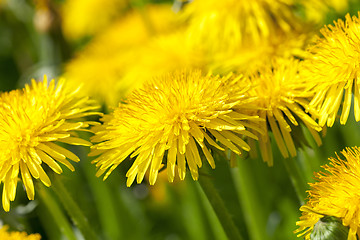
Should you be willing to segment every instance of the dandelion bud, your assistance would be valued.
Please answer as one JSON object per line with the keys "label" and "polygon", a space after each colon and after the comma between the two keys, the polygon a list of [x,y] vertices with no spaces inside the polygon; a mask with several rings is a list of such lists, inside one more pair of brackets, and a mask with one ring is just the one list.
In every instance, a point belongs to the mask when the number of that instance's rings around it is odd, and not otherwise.
{"label": "dandelion bud", "polygon": [[311,234],[311,239],[314,240],[340,240],[347,239],[349,228],[345,226],[341,223],[341,220],[335,217],[329,216],[328,216],[321,218],[315,225],[312,233]]}

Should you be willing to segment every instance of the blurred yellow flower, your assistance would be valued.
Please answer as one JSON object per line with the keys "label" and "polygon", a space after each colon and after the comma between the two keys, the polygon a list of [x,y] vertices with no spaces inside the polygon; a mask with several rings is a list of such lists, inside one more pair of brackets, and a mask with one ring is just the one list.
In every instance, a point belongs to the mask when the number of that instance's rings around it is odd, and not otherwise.
{"label": "blurred yellow flower", "polygon": [[344,160],[337,156],[337,158],[330,158],[330,164],[322,167],[327,171],[326,173],[320,172],[316,174],[317,182],[310,184],[312,190],[308,191],[309,195],[308,202],[300,208],[302,215],[296,224],[300,228],[294,232],[303,232],[298,235],[299,236],[305,235],[305,239],[310,239],[310,236],[315,224],[322,218],[328,216],[336,217],[341,220],[343,225],[349,227],[348,240],[354,240],[358,239],[357,236],[360,237],[360,201],[360,188],[360,147],[355,147],[351,148],[347,148],[341,152],[345,158]]}
{"label": "blurred yellow flower", "polygon": [[[202,77],[200,70],[187,71],[183,70],[167,74],[154,79],[142,88],[133,92],[128,98],[125,104],[120,104],[111,115],[106,115],[103,119],[104,124],[93,129],[96,133],[91,140],[96,143],[92,148],[91,156],[100,155],[93,161],[98,168],[97,177],[108,171],[104,177],[104,181],[116,167],[128,157],[135,158],[131,168],[127,172],[127,186],[131,185],[137,176],[137,182],[141,183],[145,174],[149,169],[149,181],[151,185],[155,184],[160,169],[165,165],[167,169],[168,179],[171,183],[174,179],[176,167],[181,181],[185,178],[187,165],[194,180],[198,179],[198,170],[202,165],[202,153],[212,168],[215,168],[215,163],[209,148],[211,146],[224,151],[223,145],[239,155],[242,150],[248,151],[251,149],[241,136],[257,137],[247,130],[253,126],[252,122],[258,118],[241,113],[240,108],[245,108],[254,100],[245,96],[249,88],[249,84],[239,77],[234,78],[231,74],[225,77],[207,75]],[[233,112],[232,108],[237,104],[238,112]]]}
{"label": "blurred yellow flower", "polygon": [[62,24],[64,33],[66,37],[72,40],[76,40],[87,36],[91,36],[99,32],[109,25],[117,16],[121,15],[123,9],[126,7],[127,1],[123,0],[109,0],[105,1],[99,0],[66,0],[62,7]]}
{"label": "blurred yellow flower", "polygon": [[[301,63],[297,60],[291,59],[278,59],[273,61],[273,64],[265,66],[259,70],[259,74],[254,74],[250,79],[253,85],[249,92],[250,96],[257,96],[255,104],[261,108],[255,113],[267,121],[260,124],[267,134],[268,129],[273,133],[276,142],[283,157],[296,156],[296,148],[293,139],[297,137],[298,133],[293,133],[292,130],[301,123],[305,125],[320,146],[321,140],[317,132],[322,129],[308,113],[316,114],[315,110],[309,107],[309,99],[314,93],[305,91],[306,87],[304,83],[299,77],[298,73],[300,68]],[[259,135],[259,145],[263,159],[271,166],[273,162],[272,150],[268,134],[263,135]]]}
{"label": "blurred yellow flower", "polygon": [[306,58],[308,54],[305,50],[307,45],[315,35],[311,32],[298,33],[292,32],[285,34],[279,34],[269,39],[265,39],[259,44],[250,44],[242,46],[230,53],[224,52],[219,52],[215,53],[210,56],[206,56],[209,69],[216,73],[225,74],[229,72],[236,72],[244,74],[246,76],[257,73],[261,68],[272,64],[273,59],[278,58],[282,58],[289,59],[294,57],[302,59]]}
{"label": "blurred yellow flower", "polygon": [[64,80],[60,80],[56,86],[54,80],[48,82],[46,75],[43,82],[37,82],[32,79],[32,86],[26,85],[24,89],[3,93],[0,96],[0,183],[3,183],[2,205],[5,211],[9,211],[11,203],[15,198],[18,179],[18,175],[21,174],[21,178],[26,190],[28,198],[33,201],[35,193],[34,189],[33,178],[40,179],[43,184],[47,186],[51,185],[50,179],[43,168],[43,162],[55,172],[61,174],[62,170],[58,162],[68,167],[72,171],[76,170],[67,159],[78,162],[79,158],[75,154],[55,143],[60,142],[73,145],[78,145],[91,146],[89,142],[77,137],[74,131],[85,131],[91,122],[74,121],[78,118],[98,114],[92,110],[99,107],[94,105],[86,98],[81,98],[77,97],[77,90],[70,90],[65,88],[64,84]]}
{"label": "blurred yellow flower", "polygon": [[40,234],[32,234],[28,235],[27,233],[23,232],[19,232],[15,231],[11,232],[8,231],[9,227],[8,226],[4,226],[0,228],[0,239],[3,240],[40,240],[41,238]]}
{"label": "blurred yellow flower", "polygon": [[349,8],[349,0],[300,0],[300,4],[304,7],[305,16],[308,20],[320,25],[323,25],[326,18],[331,10],[335,10],[336,12],[340,14],[344,14],[346,13],[348,8]]}
{"label": "blurred yellow flower", "polygon": [[185,6],[183,17],[188,20],[189,24],[188,35],[188,40],[192,42],[197,46],[211,53],[222,52],[232,52],[245,43],[257,43],[261,44],[263,40],[298,28],[300,27],[300,21],[293,12],[295,1],[291,0],[256,0],[250,1],[228,0],[219,1],[217,0],[195,0]]}
{"label": "blurred yellow flower", "polygon": [[294,15],[295,1],[284,1],[280,0],[274,1],[265,0],[247,1],[238,1],[232,0],[218,1],[212,0],[208,1],[200,0],[195,0],[187,5],[182,16],[188,21],[188,27],[183,38],[189,49],[197,50],[202,59],[201,63],[203,68],[219,74],[226,74],[229,72],[235,72],[247,75],[257,72],[259,68],[265,65],[271,64],[271,60],[275,57],[289,58],[295,56],[303,59],[307,54],[305,47],[314,35],[299,18]]}
{"label": "blurred yellow flower", "polygon": [[360,120],[360,96],[358,79],[360,76],[360,38],[360,25],[359,18],[355,16],[351,18],[347,13],[345,22],[340,19],[332,25],[325,26],[321,31],[324,38],[318,38],[315,44],[308,49],[313,55],[304,62],[306,67],[301,76],[307,80],[316,93],[310,104],[312,106],[317,108],[320,114],[319,123],[322,127],[326,123],[330,128],[334,123],[340,107],[342,104],[342,111],[340,119],[340,124],[345,124],[349,115],[352,99],[352,94],[354,94],[354,109],[356,122]]}
{"label": "blurred yellow flower", "polygon": [[345,0],[347,1],[341,0],[326,0],[328,1],[322,0],[324,1],[332,8],[336,10],[336,11],[341,13],[346,11],[347,10],[349,6],[349,2],[353,0]]}
{"label": "blurred yellow flower", "polygon": [[202,69],[206,71],[209,65],[204,56],[204,53],[198,50],[191,45],[184,41],[185,34],[182,30],[169,34],[168,34],[155,38],[143,47],[138,49],[136,56],[137,56],[136,60],[130,65],[125,73],[121,83],[124,86],[131,83],[133,87],[128,87],[129,90],[139,86],[146,81],[154,77],[160,76],[168,72],[175,71],[179,69],[191,69],[193,68]]}
{"label": "blurred yellow flower", "polygon": [[[139,86],[143,82],[135,77],[127,77],[124,81],[123,76],[132,68],[139,65],[138,61],[142,62],[142,58],[149,57],[142,52],[148,42],[152,37],[167,33],[177,26],[176,21],[176,15],[171,9],[171,5],[166,4],[148,5],[143,9],[151,22],[151,30],[147,28],[141,13],[135,9],[121,19],[112,24],[110,27],[100,34],[75,58],[66,65],[64,76],[71,84],[75,85],[83,84],[82,90],[84,94],[92,96],[111,106],[115,106],[124,96],[128,91]],[[144,73],[143,69],[139,74]]]}

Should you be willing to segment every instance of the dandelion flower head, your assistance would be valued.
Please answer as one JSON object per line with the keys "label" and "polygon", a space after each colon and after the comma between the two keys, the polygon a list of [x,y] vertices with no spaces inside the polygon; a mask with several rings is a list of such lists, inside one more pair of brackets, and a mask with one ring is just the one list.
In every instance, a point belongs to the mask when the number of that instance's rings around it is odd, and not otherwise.
{"label": "dandelion flower head", "polygon": [[[258,96],[256,103],[261,108],[258,112],[258,115],[267,120],[261,124],[266,133],[269,126],[281,153],[285,158],[296,155],[296,148],[293,139],[297,135],[291,132],[299,123],[303,123],[314,137],[318,144],[322,144],[317,132],[322,130],[311,116],[307,112],[307,110],[316,114],[315,110],[308,107],[309,99],[313,93],[305,91],[306,86],[299,78],[298,72],[301,64],[298,60],[290,59],[277,59],[269,66],[265,66],[259,70],[259,74],[255,74],[250,78],[253,85],[250,96]],[[259,145],[264,161],[271,166],[273,162],[272,152],[270,143],[269,134],[259,135]]]}
{"label": "dandelion flower head", "polygon": [[41,238],[40,234],[32,234],[28,235],[27,233],[23,232],[14,231],[10,232],[8,230],[8,226],[4,226],[0,228],[0,239],[5,240],[40,240]]}
{"label": "dandelion flower head", "polygon": [[149,170],[149,181],[151,185],[155,183],[160,169],[166,167],[169,181],[173,182],[176,169],[181,180],[185,179],[186,165],[190,170],[193,179],[197,180],[199,175],[198,170],[202,165],[202,154],[211,167],[215,169],[215,163],[211,153],[210,146],[222,150],[226,147],[238,154],[243,150],[250,151],[249,145],[242,139],[244,135],[256,138],[256,136],[248,131],[246,127],[251,127],[254,119],[258,121],[258,117],[253,117],[232,111],[232,107],[236,105],[241,108],[241,103],[246,106],[254,100],[245,96],[249,83],[236,84],[244,80],[240,77],[234,77],[230,75],[223,77],[207,75],[203,76],[200,70],[184,70],[166,74],[147,83],[140,89],[134,91],[128,98],[126,104],[120,104],[113,113],[104,117],[102,126],[94,127],[95,134],[91,140],[98,143],[93,145],[91,155],[95,156],[101,154],[93,161],[98,168],[97,177],[106,172],[104,179],[122,162],[129,157],[135,159],[127,174],[127,185],[130,186],[136,178],[138,183],[142,182],[145,174]]}
{"label": "dandelion flower head", "polygon": [[360,173],[360,147],[355,147],[351,148],[347,148],[341,152],[345,159],[341,159],[338,155],[337,158],[330,158],[330,163],[323,167],[327,172],[320,172],[316,174],[317,182],[310,184],[311,190],[307,192],[309,193],[308,202],[300,208],[302,215],[296,224],[300,227],[296,232],[303,232],[298,235],[299,236],[305,235],[305,239],[310,239],[310,236],[315,224],[323,217],[328,216],[336,217],[341,220],[344,226],[349,227],[348,240],[354,240],[358,239],[360,230]]}
{"label": "dandelion flower head", "polygon": [[91,145],[88,141],[78,138],[74,131],[84,130],[92,122],[80,122],[74,121],[78,118],[96,114],[93,110],[99,106],[96,106],[86,98],[80,98],[76,97],[77,91],[65,89],[64,80],[60,80],[56,85],[54,80],[48,82],[45,75],[43,82],[37,82],[33,79],[31,85],[26,85],[24,89],[7,92],[0,95],[0,181],[3,185],[2,202],[5,211],[9,211],[10,207],[10,202],[15,199],[17,185],[19,174],[25,187],[29,199],[33,200],[35,195],[33,179],[40,179],[43,184],[47,186],[51,185],[50,179],[44,169],[44,163],[52,170],[58,174],[62,173],[62,169],[58,163],[63,164],[72,171],[75,169],[67,159],[78,162],[79,158],[75,154],[55,143],[60,142],[73,145],[82,145],[87,146]]}
{"label": "dandelion flower head", "polygon": [[360,23],[359,18],[355,16],[351,17],[347,14],[344,21],[340,19],[332,25],[325,26],[321,31],[323,38],[319,38],[309,50],[312,54],[309,59],[305,61],[306,70],[302,71],[302,77],[308,80],[309,83],[316,93],[310,104],[319,110],[319,124],[322,126],[326,124],[330,127],[334,124],[339,109],[342,108],[340,123],[345,124],[349,115],[352,99],[352,94],[354,94],[354,112],[356,121],[360,121],[360,96],[358,79],[360,76]]}

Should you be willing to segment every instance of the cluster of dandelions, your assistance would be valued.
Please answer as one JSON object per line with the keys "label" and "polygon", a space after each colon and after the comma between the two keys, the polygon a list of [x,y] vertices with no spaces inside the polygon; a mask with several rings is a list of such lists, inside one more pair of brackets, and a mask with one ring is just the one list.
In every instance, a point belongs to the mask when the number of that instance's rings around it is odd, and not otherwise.
{"label": "cluster of dandelions", "polygon": [[[250,151],[250,146],[243,138],[260,140],[260,147],[264,160],[272,164],[270,141],[267,132],[268,125],[284,158],[296,155],[296,148],[291,135],[292,129],[298,126],[300,121],[307,127],[317,143],[322,143],[318,133],[326,123],[331,128],[342,105],[341,124],[345,124],[349,115],[352,93],[355,97],[355,119],[359,121],[359,92],[357,83],[358,49],[358,40],[359,18],[347,15],[345,22],[340,20],[322,30],[323,38],[318,38],[309,50],[311,56],[303,62],[279,60],[272,65],[259,70],[258,74],[250,77],[247,83],[252,84],[248,90],[238,88],[245,83],[239,79],[229,82],[228,77],[223,79],[216,77],[214,81],[207,78],[208,85],[203,85],[197,82],[200,76],[192,77],[193,72],[179,72],[157,80],[130,95],[126,104],[120,104],[113,114],[104,118],[104,125],[98,127],[93,142],[100,142],[93,146],[92,156],[101,154],[94,162],[99,169],[98,175],[106,173],[104,179],[127,157],[136,158],[127,174],[129,186],[137,178],[138,184],[142,181],[146,172],[150,168],[150,183],[154,184],[159,170],[165,166],[168,170],[169,181],[173,181],[176,168],[181,180],[185,177],[186,165],[190,169],[193,179],[198,179],[198,169],[202,164],[202,155],[214,167],[214,163],[209,150],[209,146],[222,150],[226,148],[239,155],[241,150]],[[313,185],[315,190],[310,192],[308,206],[302,207],[305,213],[302,221],[298,222],[301,231],[308,227],[305,238],[310,239],[311,232],[319,219],[329,216],[339,218],[343,225],[350,228],[348,237],[355,240],[358,227],[356,188],[344,174],[349,172],[352,159],[358,160],[358,149],[353,151],[343,152],[349,162],[333,162],[333,168],[328,169],[333,176],[327,178],[319,176],[319,183]],[[212,89],[221,94],[215,83],[218,79],[227,82],[225,94],[216,95]],[[210,104],[205,97],[208,90],[211,95],[212,103],[221,102],[222,106]],[[240,107],[239,103],[247,99],[245,108]],[[237,84],[236,91],[232,98],[233,83]],[[357,180],[356,169],[349,173]],[[238,92],[244,94],[241,98],[237,97]],[[316,187],[324,185],[320,190]],[[201,105],[197,100],[204,101]],[[342,101],[344,92],[346,98]]]}
{"label": "cluster of dandelions", "polygon": [[[214,150],[229,151],[239,155],[244,151],[251,151],[258,140],[262,158],[270,165],[274,165],[269,133],[272,133],[281,153],[285,158],[296,155],[296,131],[301,123],[305,125],[319,146],[322,142],[318,134],[326,123],[331,128],[341,107],[340,123],[345,124],[349,115],[353,93],[355,119],[360,121],[358,76],[359,58],[359,18],[347,15],[345,22],[341,20],[321,30],[324,38],[318,38],[308,52],[304,61],[284,59],[273,60],[274,55],[268,56],[266,65],[256,65],[256,71],[246,72],[246,78],[239,74],[205,75],[199,70],[193,70],[194,66],[208,64],[219,72],[238,71],[247,67],[238,63],[240,56],[231,54],[244,51],[237,46],[243,46],[248,37],[252,40],[269,39],[275,33],[288,38],[292,30],[301,28],[301,24],[292,20],[295,16],[291,11],[294,2],[276,1],[256,1],[252,4],[229,1],[212,1],[209,5],[199,0],[188,8],[184,16],[190,18],[190,26],[185,33],[170,36],[186,36],[184,55],[176,52],[172,59],[180,59],[188,69],[182,70],[165,56],[160,62],[169,73],[155,78],[130,94],[112,113],[104,116],[101,120],[104,124],[77,119],[91,115],[100,115],[94,110],[99,107],[86,97],[77,97],[78,92],[65,89],[63,81],[33,82],[22,90],[15,90],[1,95],[0,150],[0,181],[3,185],[2,203],[5,210],[9,211],[11,202],[15,199],[18,177],[20,175],[29,199],[34,199],[35,193],[33,179],[38,179],[48,187],[52,184],[44,168],[46,164],[53,172],[61,174],[60,162],[73,172],[74,168],[68,160],[78,162],[79,158],[60,144],[91,146],[90,142],[78,137],[76,131],[88,131],[89,125],[96,125],[91,130],[96,134],[90,139],[94,143],[90,156],[98,156],[92,161],[98,169],[97,176],[104,175],[104,181],[125,159],[133,162],[126,175],[128,187],[134,182],[141,183],[148,172],[150,185],[156,182],[159,171],[166,168],[169,181],[173,182],[176,175],[183,181],[188,169],[194,181],[199,178],[199,170],[205,161],[215,169]],[[319,182],[314,185],[302,219],[298,224],[308,240],[319,219],[329,216],[341,219],[343,225],[349,227],[349,239],[355,239],[358,230],[356,198],[352,198],[356,188],[351,184],[357,180],[354,158],[358,160],[358,149],[343,152],[348,161],[332,160],[333,167],[325,168],[334,176],[318,174]],[[192,52],[199,42],[204,43],[203,48],[207,59],[199,62],[182,56]],[[112,71],[125,79],[134,77],[143,65],[132,67],[128,74],[119,73],[117,63]],[[148,59],[151,54],[140,61],[149,63],[149,75],[146,70],[143,78],[156,75],[158,67]],[[253,24],[241,25],[238,19],[244,11]],[[232,14],[218,10],[222,6],[234,8]],[[222,24],[216,31],[208,31],[214,22]],[[293,57],[297,47],[280,55]],[[125,65],[124,59],[116,55],[109,62],[116,60]],[[233,38],[218,39],[224,32]],[[198,3],[207,6],[199,11]],[[282,15],[275,15],[280,9],[284,10]],[[330,194],[335,186],[337,194]],[[222,63],[222,67],[216,67],[218,62]],[[116,99],[111,94],[111,103]],[[222,20],[226,20],[225,29]]]}
{"label": "cluster of dandelions", "polygon": [[[304,70],[301,77],[312,80],[312,85],[308,86],[316,92],[309,105],[314,107],[318,112],[319,126],[327,124],[330,128],[334,123],[338,115],[339,109],[341,109],[340,124],[346,124],[349,115],[353,96],[354,96],[354,113],[356,122],[360,120],[359,88],[358,83],[359,72],[360,40],[359,36],[360,22],[359,17],[346,15],[345,21],[340,20],[323,28],[321,32],[324,38],[318,38],[309,50],[312,54],[310,58],[304,61]],[[358,240],[360,227],[359,204],[359,170],[360,152],[358,147],[343,149],[344,160],[331,158],[330,163],[323,168],[329,173],[317,173],[317,182],[311,185],[308,202],[300,208],[303,214],[297,224],[300,228],[295,232],[302,232],[299,236],[305,235],[305,239],[322,239],[321,236],[328,236],[343,239]]]}
{"label": "cluster of dandelions", "polygon": [[0,181],[3,185],[2,198],[3,209],[8,212],[10,208],[10,200],[14,202],[19,174],[25,187],[28,198],[33,201],[35,193],[33,179],[39,179],[46,187],[51,185],[50,179],[44,170],[45,164],[54,172],[58,174],[62,173],[62,169],[59,163],[74,171],[75,169],[68,160],[76,162],[80,160],[76,155],[58,143],[63,143],[73,145],[91,146],[91,143],[79,137],[76,133],[78,131],[85,131],[89,126],[96,123],[78,120],[83,117],[100,114],[100,113],[93,111],[99,107],[86,97],[77,97],[77,91],[67,89],[62,79],[56,85],[54,80],[48,82],[45,75],[43,82],[37,82],[33,79],[31,85],[26,85],[24,89],[11,91],[0,95],[0,114],[1,118],[0,125]]}
{"label": "cluster of dandelions", "polygon": [[[358,88],[359,46],[360,40],[359,35],[360,23],[358,17],[351,17],[347,14],[344,21],[340,19],[332,25],[327,26],[321,30],[323,38],[318,38],[309,49],[309,56],[301,63],[294,61],[285,61],[260,69],[258,74],[250,77],[251,87],[246,93],[253,105],[242,118],[235,119],[247,119],[252,125],[241,124],[248,127],[244,135],[253,139],[259,139],[259,143],[264,160],[272,165],[272,156],[267,127],[269,127],[281,152],[284,157],[297,155],[291,132],[301,122],[308,128],[318,144],[322,143],[317,133],[326,123],[329,128],[333,125],[341,108],[340,124],[346,124],[349,115],[353,94],[354,96],[354,112],[356,121],[360,120],[359,86]],[[162,164],[169,168],[169,180],[173,179],[174,169],[178,166],[180,178],[184,175],[182,164],[186,161],[195,180],[198,176],[197,167],[201,166],[197,153],[198,149],[203,148],[201,155],[207,156],[202,144],[214,146],[208,138],[219,141],[222,149],[227,148],[239,154],[236,144],[245,150],[249,150],[240,137],[238,130],[231,129],[212,128],[203,122],[196,126],[204,130],[201,138],[207,141],[200,141],[192,132],[191,125],[186,124],[181,120],[176,124],[186,127],[183,129],[179,128],[179,134],[172,133],[163,135],[166,124],[160,124],[160,133],[156,131],[139,137],[144,140],[139,142],[139,150],[133,149],[124,156],[138,156],[128,174],[131,184],[137,174],[139,183],[142,179],[144,174],[150,163],[150,183],[154,183],[155,177]],[[316,238],[318,226],[325,222],[335,222],[346,227],[345,233],[349,239],[357,239],[359,226],[357,186],[359,167],[359,148],[352,148],[342,152],[347,160],[331,159],[331,166],[324,167],[330,174],[318,173],[318,183],[313,184],[308,203],[301,208],[303,215],[298,223],[299,231],[303,231],[307,239]],[[105,151],[110,155],[117,153],[116,144],[112,144],[115,137],[103,130],[100,141],[106,141],[94,146],[94,153]],[[115,168],[118,161],[114,164],[101,157],[96,160],[100,175],[109,167]],[[230,120],[224,116],[232,117],[236,114],[244,114],[243,110],[235,104],[230,108],[228,113],[215,121],[223,120],[228,124]],[[136,92],[129,102],[130,106],[132,101],[141,104],[141,94],[136,97]],[[172,142],[174,138],[189,139],[184,141],[185,147]],[[155,162],[144,161],[143,155],[151,155]],[[111,120],[105,120],[106,129],[112,129]],[[159,106],[158,110],[166,106],[159,96]],[[250,115],[260,117],[256,123],[251,121]],[[158,142],[150,140],[159,133]],[[235,139],[227,133],[234,133],[238,135]],[[183,136],[181,130],[190,131]],[[262,131],[256,131],[258,125]],[[186,123],[191,121],[184,117]],[[140,120],[136,126],[142,125]],[[168,119],[161,116],[162,120]],[[161,87],[155,89],[160,91]],[[248,134],[253,132],[254,136]]]}
{"label": "cluster of dandelions", "polygon": [[102,120],[104,124],[93,128],[95,135],[91,140],[95,143],[89,156],[99,156],[93,161],[98,168],[97,177],[105,173],[104,180],[122,162],[129,157],[134,160],[132,165],[127,174],[129,187],[137,177],[138,184],[142,182],[146,172],[150,172],[150,184],[154,184],[159,170],[166,167],[169,181],[173,181],[177,169],[180,179],[184,179],[187,165],[194,180],[198,179],[198,170],[202,165],[202,158],[206,159],[213,168],[216,166],[211,153],[213,148],[223,151],[227,149],[240,156],[242,151],[251,151],[250,145],[255,146],[254,141],[258,141],[263,158],[269,165],[273,165],[273,159],[268,131],[268,124],[281,152],[285,158],[296,155],[296,147],[292,137],[292,130],[302,123],[308,128],[319,145],[322,143],[318,133],[322,129],[307,112],[316,113],[315,109],[311,108],[308,100],[312,93],[306,91],[307,85],[299,79],[300,62],[296,60],[285,60],[279,59],[270,66],[260,70],[258,75],[248,78],[231,74],[224,77],[207,75],[203,76],[199,70],[185,70],[173,72],[154,79],[138,90],[129,95],[125,103],[120,103],[113,113],[105,116]]}

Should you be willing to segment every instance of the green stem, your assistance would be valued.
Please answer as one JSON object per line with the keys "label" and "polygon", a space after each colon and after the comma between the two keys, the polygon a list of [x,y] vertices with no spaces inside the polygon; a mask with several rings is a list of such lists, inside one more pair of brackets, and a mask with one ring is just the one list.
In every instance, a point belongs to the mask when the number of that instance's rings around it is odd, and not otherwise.
{"label": "green stem", "polygon": [[291,158],[286,159],[282,157],[281,158],[289,175],[293,185],[295,189],[295,191],[299,199],[301,204],[304,204],[306,197],[307,184],[305,178],[300,170],[298,165],[296,164],[295,159]]}
{"label": "green stem", "polygon": [[[106,236],[110,239],[121,239],[122,232],[123,228],[123,224],[118,225],[120,224],[119,215],[116,210],[114,195],[109,188],[107,184],[100,179],[95,176],[95,168],[89,161],[84,164],[84,171],[86,175],[87,180],[90,184],[91,190],[93,191],[95,200],[95,204],[97,208],[100,220]],[[117,204],[122,204],[118,202]]]}
{"label": "green stem", "polygon": [[[249,234],[253,240],[264,240],[270,238],[265,234],[267,216],[262,207],[261,198],[256,185],[251,164],[250,159],[240,159],[240,161],[237,161],[239,167],[231,169],[232,175],[239,199],[244,213]],[[237,160],[239,158],[237,155]]]}
{"label": "green stem", "polygon": [[75,240],[77,239],[73,232],[72,228],[66,217],[56,201],[53,197],[48,191],[48,189],[45,189],[44,185],[40,184],[36,184],[37,190],[37,192],[41,198],[41,202],[45,205],[52,218],[55,222],[56,226],[58,226],[62,234],[69,240]]}
{"label": "green stem", "polygon": [[71,196],[64,185],[59,177],[60,176],[56,176],[53,182],[53,186],[52,187],[55,192],[58,196],[65,208],[67,212],[86,240],[94,240],[98,239],[98,238],[92,228],[91,228],[87,219],[77,204]]}
{"label": "green stem", "polygon": [[217,216],[222,225],[223,228],[229,240],[240,240],[244,239],[240,234],[240,233],[234,223],[232,218],[227,209],[222,199],[218,193],[218,192],[210,179],[206,176],[202,176],[199,178],[199,182],[201,187],[209,201]]}
{"label": "green stem", "polygon": [[217,216],[207,198],[204,192],[201,188],[199,184],[196,184],[196,189],[198,194],[199,202],[198,204],[202,204],[204,211],[206,216],[202,216],[207,218],[208,219],[211,230],[208,234],[207,236],[213,236],[214,239],[227,239],[226,233],[225,233],[223,228]]}
{"label": "green stem", "polygon": [[[109,187],[108,182],[102,181],[102,179],[95,176],[96,172],[96,168],[91,163],[92,158],[87,156],[89,151],[85,148],[77,148],[80,159],[84,159],[86,160],[81,162],[83,171],[85,175],[86,179],[93,194],[95,201],[95,206],[98,212],[99,220],[105,235],[107,239],[120,239],[123,233],[124,225],[120,220],[122,220],[117,210],[116,205],[122,204],[120,202],[116,202],[115,196]],[[92,134],[86,132],[80,133],[80,137],[84,139],[88,140]]]}
{"label": "green stem", "polygon": [[[301,170],[303,171],[307,183],[315,181],[314,180],[314,172],[316,172],[320,170],[322,164],[320,160],[321,159],[325,159],[327,158],[323,157],[320,151],[311,152],[311,153],[306,149],[302,150],[299,150],[298,153],[297,157],[300,163]],[[315,149],[315,148],[316,147],[312,148]]]}
{"label": "green stem", "polygon": [[[185,228],[188,233],[189,239],[205,240],[209,238],[209,231],[206,224],[206,217],[203,211],[202,206],[204,205],[197,193],[197,188],[194,188],[199,185],[191,179],[187,177],[186,182],[186,192],[182,196],[180,204],[175,202],[175,204],[181,205],[177,209],[179,210],[179,214],[182,218],[184,223]],[[214,211],[211,208],[210,211]],[[223,228],[220,226],[221,230]],[[191,215],[191,218],[188,217]]]}

